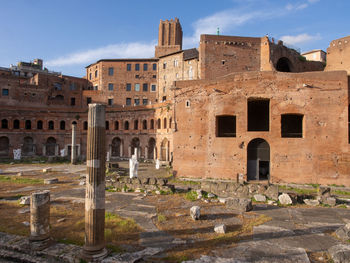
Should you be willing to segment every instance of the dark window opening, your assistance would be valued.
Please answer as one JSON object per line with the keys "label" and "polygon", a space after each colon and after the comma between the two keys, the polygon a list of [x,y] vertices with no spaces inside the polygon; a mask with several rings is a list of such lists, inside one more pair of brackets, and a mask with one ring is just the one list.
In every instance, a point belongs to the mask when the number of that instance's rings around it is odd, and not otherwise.
{"label": "dark window opening", "polygon": [[143,99],[142,102],[143,105],[147,105],[148,103],[148,99]]}
{"label": "dark window opening", "polygon": [[75,98],[73,96],[71,99],[71,106],[74,106],[75,104]]}
{"label": "dark window opening", "polygon": [[131,98],[126,98],[126,105],[129,106],[131,105]]}
{"label": "dark window opening", "polygon": [[26,120],[25,123],[25,129],[30,130],[31,128],[31,121],[30,120]]}
{"label": "dark window opening", "polygon": [[138,130],[138,120],[134,120],[134,130]]}
{"label": "dark window opening", "polygon": [[277,61],[276,68],[276,70],[282,72],[291,72],[291,64],[288,58],[283,57],[281,58]]}
{"label": "dark window opening", "polygon": [[115,121],[114,129],[117,130],[119,130],[119,122],[117,121]]}
{"label": "dark window opening", "polygon": [[157,70],[157,64],[155,62],[152,66],[153,71],[154,70]]}
{"label": "dark window opening", "polygon": [[216,132],[217,132],[216,136],[219,137],[236,137],[236,116],[216,116]]}
{"label": "dark window opening", "polygon": [[108,70],[108,74],[109,76],[113,76],[114,74],[114,68],[113,67],[109,67]]}
{"label": "dark window opening", "polygon": [[131,64],[127,64],[127,71],[131,71]]}
{"label": "dark window opening", "polygon": [[65,121],[61,121],[60,124],[60,130],[65,130]]}
{"label": "dark window opening", "polygon": [[113,105],[113,99],[108,99],[108,105],[111,106]]}
{"label": "dark window opening", "polygon": [[87,97],[87,104],[90,104],[92,101],[91,97]]}
{"label": "dark window opening", "polygon": [[127,121],[125,121],[124,126],[124,130],[129,130],[129,122]]}
{"label": "dark window opening", "polygon": [[146,130],[147,128],[147,120],[143,120],[143,129]]}
{"label": "dark window opening", "polygon": [[281,137],[286,138],[302,138],[303,136],[303,115],[295,114],[285,114],[281,115]]}
{"label": "dark window opening", "polygon": [[20,121],[16,119],[16,120],[13,121],[13,128],[15,129],[19,129],[20,127]]}
{"label": "dark window opening", "polygon": [[134,99],[134,105],[136,106],[140,105],[140,99]]}
{"label": "dark window opening", "polygon": [[154,129],[154,121],[155,120],[151,119],[150,124],[150,129]]}
{"label": "dark window opening", "polygon": [[48,124],[48,129],[50,130],[54,130],[54,122],[53,121],[49,121]]}
{"label": "dark window opening", "polygon": [[140,70],[140,66],[137,62],[137,64],[135,64],[135,71],[139,71]]}
{"label": "dark window opening", "polygon": [[161,129],[161,121],[159,118],[157,121],[157,129]]}
{"label": "dark window opening", "polygon": [[131,83],[127,83],[126,86],[126,91],[131,91]]}
{"label": "dark window opening", "polygon": [[7,119],[3,119],[1,122],[1,128],[4,129],[8,129],[8,120]]}
{"label": "dark window opening", "polygon": [[148,64],[143,64],[143,70],[146,71],[148,70]]}
{"label": "dark window opening", "polygon": [[42,128],[43,130],[43,123],[40,119],[37,123],[37,129],[41,130]]}
{"label": "dark window opening", "polygon": [[8,96],[9,94],[9,89],[2,89],[2,96]]}
{"label": "dark window opening", "polygon": [[83,124],[83,129],[86,130],[88,129],[88,123],[86,120]]}
{"label": "dark window opening", "polygon": [[269,131],[269,100],[264,100],[260,99],[262,100],[248,100],[248,131]]}
{"label": "dark window opening", "polygon": [[148,84],[147,83],[143,83],[143,91],[146,92],[148,91]]}
{"label": "dark window opening", "polygon": [[105,129],[108,130],[109,130],[109,121],[106,121],[105,124]]}
{"label": "dark window opening", "polygon": [[163,120],[163,128],[166,129],[167,127],[167,120],[165,117]]}

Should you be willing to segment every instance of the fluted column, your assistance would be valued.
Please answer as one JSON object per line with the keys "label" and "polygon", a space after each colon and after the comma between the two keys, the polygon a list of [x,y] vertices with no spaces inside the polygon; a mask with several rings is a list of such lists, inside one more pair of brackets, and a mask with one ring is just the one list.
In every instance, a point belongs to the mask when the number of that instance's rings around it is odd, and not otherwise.
{"label": "fluted column", "polygon": [[105,248],[104,232],[105,226],[105,158],[106,154],[105,143],[105,106],[100,104],[89,104],[88,123],[87,152],[87,166],[88,176],[86,182],[85,211],[85,244],[83,248],[83,258],[90,260],[97,260],[106,256],[107,252]]}
{"label": "fluted column", "polygon": [[71,164],[74,164],[75,165],[77,160],[76,159],[77,154],[76,147],[76,124],[72,124],[72,135],[71,152]]}

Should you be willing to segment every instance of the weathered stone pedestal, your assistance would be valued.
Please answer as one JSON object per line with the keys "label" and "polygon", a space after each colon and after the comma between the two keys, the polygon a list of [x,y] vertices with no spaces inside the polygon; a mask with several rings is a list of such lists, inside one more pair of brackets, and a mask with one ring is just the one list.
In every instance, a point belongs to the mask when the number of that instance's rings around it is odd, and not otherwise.
{"label": "weathered stone pedestal", "polygon": [[75,165],[76,163],[77,165],[77,160],[76,143],[76,124],[72,124],[72,136],[71,153],[71,164]]}
{"label": "weathered stone pedestal", "polygon": [[107,255],[107,251],[105,248],[104,232],[105,226],[105,158],[106,154],[105,145],[105,106],[100,104],[89,104],[88,123],[87,152],[87,167],[88,175],[86,179],[85,213],[85,244],[83,248],[82,257],[89,261],[99,261]]}
{"label": "weathered stone pedestal", "polygon": [[50,231],[50,191],[44,191],[31,194],[30,205],[30,238],[29,238],[32,250],[42,250],[46,248],[51,244]]}

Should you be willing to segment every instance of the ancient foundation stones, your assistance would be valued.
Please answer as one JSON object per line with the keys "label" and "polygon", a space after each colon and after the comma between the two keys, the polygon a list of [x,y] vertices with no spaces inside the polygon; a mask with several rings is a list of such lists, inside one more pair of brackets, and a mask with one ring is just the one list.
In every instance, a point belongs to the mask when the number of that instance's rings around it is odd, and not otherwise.
{"label": "ancient foundation stones", "polygon": [[24,196],[20,198],[19,203],[22,205],[30,205],[30,196]]}
{"label": "ancient foundation stones", "polygon": [[350,245],[338,244],[328,249],[328,251],[334,263],[350,263]]}
{"label": "ancient foundation stones", "polygon": [[260,194],[256,194],[255,193],[254,198],[257,202],[266,202],[266,197],[264,195]]}
{"label": "ancient foundation stones", "polygon": [[272,186],[269,186],[265,192],[265,195],[270,199],[274,200],[278,200],[279,195],[279,191],[278,186],[274,185],[270,185]]}
{"label": "ancient foundation stones", "polygon": [[41,171],[44,173],[52,172],[52,168],[45,168]]}
{"label": "ancient foundation stones", "polygon": [[291,205],[293,203],[291,198],[288,194],[284,193],[280,195],[279,195],[278,199],[281,204],[284,205]]}
{"label": "ancient foundation stones", "polygon": [[335,206],[336,204],[336,198],[334,197],[322,197],[322,203],[330,206]]}
{"label": "ancient foundation stones", "polygon": [[49,245],[50,237],[50,191],[44,191],[32,193],[30,200],[30,240],[32,244],[32,250],[40,250],[45,248]]}
{"label": "ancient foundation stones", "polygon": [[350,223],[346,224],[346,225],[339,228],[335,231],[336,236],[343,241],[347,241],[350,240]]}
{"label": "ancient foundation stones", "polygon": [[200,218],[200,207],[198,206],[194,206],[192,207],[191,207],[190,211],[190,215],[193,220],[199,220]]}
{"label": "ancient foundation stones", "polygon": [[303,202],[307,205],[312,206],[316,206],[320,204],[321,203],[317,200],[311,199],[304,199]]}
{"label": "ancient foundation stones", "polygon": [[241,212],[247,212],[252,210],[253,208],[251,199],[245,198],[227,198],[226,201],[226,206],[231,209],[237,210]]}
{"label": "ancient foundation stones", "polygon": [[225,234],[226,232],[226,226],[223,224],[218,224],[220,225],[215,225],[214,230],[215,232],[221,234]]}
{"label": "ancient foundation stones", "polygon": [[55,184],[59,182],[60,181],[56,178],[51,178],[49,179],[44,179],[44,184]]}

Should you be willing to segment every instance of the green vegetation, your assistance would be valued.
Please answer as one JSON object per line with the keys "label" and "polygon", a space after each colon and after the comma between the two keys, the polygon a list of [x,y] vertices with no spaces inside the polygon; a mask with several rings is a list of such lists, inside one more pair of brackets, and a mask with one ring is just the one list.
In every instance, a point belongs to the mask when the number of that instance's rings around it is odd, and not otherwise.
{"label": "green vegetation", "polygon": [[305,57],[301,55],[297,58],[301,61],[306,62],[307,61],[306,57]]}
{"label": "green vegetation", "polygon": [[0,175],[0,182],[5,182],[19,184],[43,184],[43,180],[41,179],[37,179],[25,178],[14,176],[6,176]]}
{"label": "green vegetation", "polygon": [[338,195],[350,195],[350,192],[346,191],[338,190],[332,190],[332,193]]}
{"label": "green vegetation", "polygon": [[166,216],[165,216],[162,214],[158,214],[157,218],[159,223],[162,223],[166,221],[167,220]]}
{"label": "green vegetation", "polygon": [[173,179],[169,180],[169,183],[175,184],[190,185],[200,185],[200,182],[199,181],[183,180],[176,179]]}
{"label": "green vegetation", "polygon": [[329,186],[336,187],[345,187],[345,185],[329,184]]}
{"label": "green vegetation", "polygon": [[185,194],[185,199],[190,200],[188,201],[193,201],[197,200],[197,193],[194,191],[190,191]]}
{"label": "green vegetation", "polygon": [[280,184],[279,189],[289,190],[294,192],[298,194],[313,194],[317,193],[317,189],[304,189],[292,187],[287,186],[283,185],[281,185]]}

